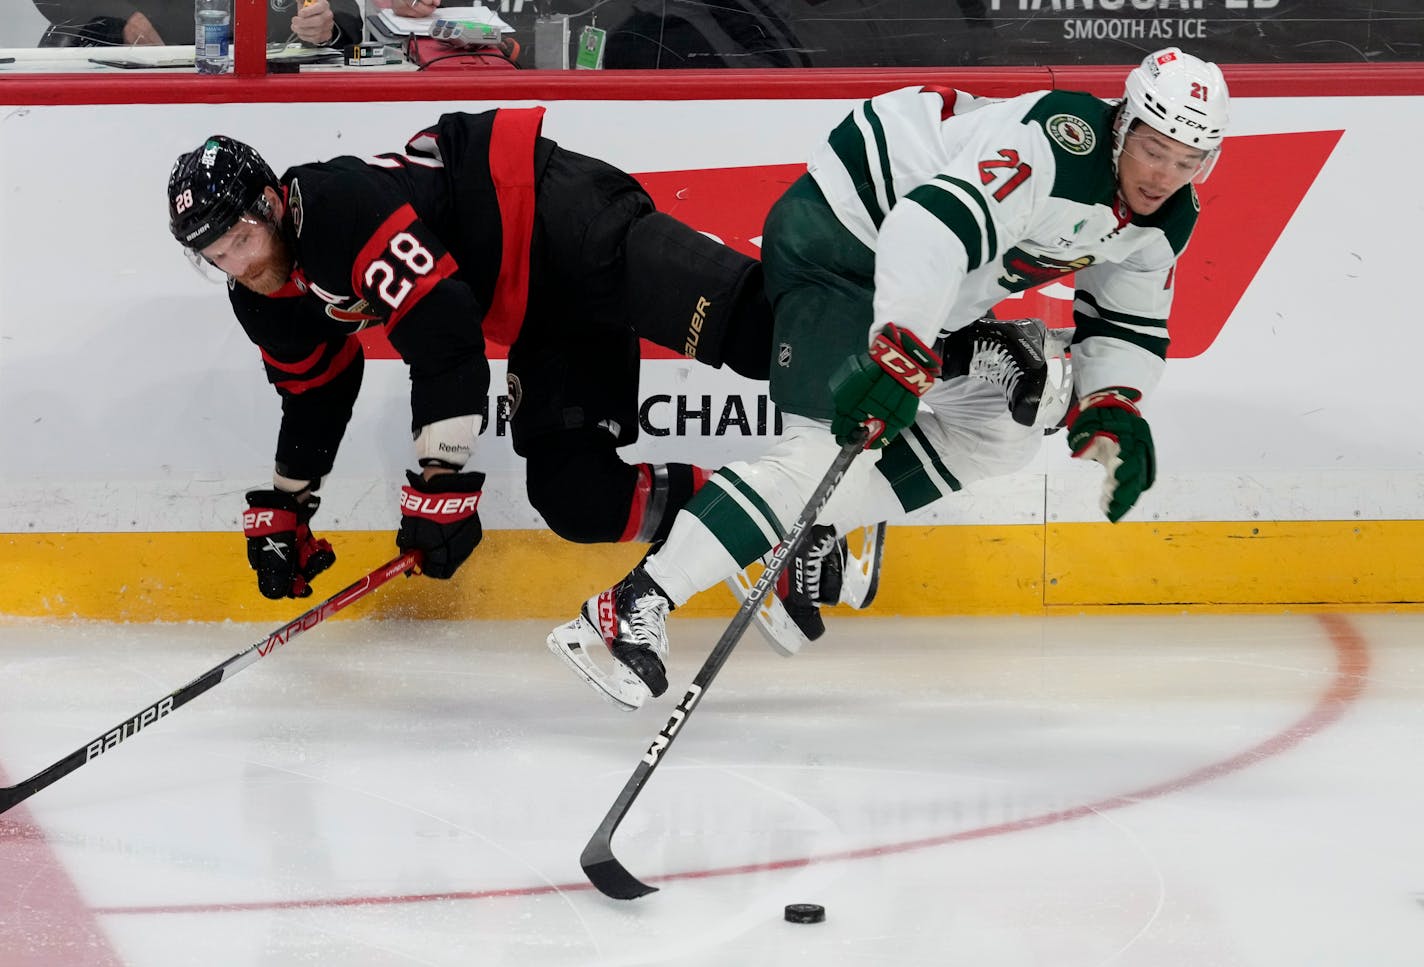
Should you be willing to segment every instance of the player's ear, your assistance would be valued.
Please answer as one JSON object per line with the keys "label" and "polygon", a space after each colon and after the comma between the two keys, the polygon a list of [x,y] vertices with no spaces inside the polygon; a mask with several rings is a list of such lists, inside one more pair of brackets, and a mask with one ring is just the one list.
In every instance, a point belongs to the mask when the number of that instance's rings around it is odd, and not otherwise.
{"label": "player's ear", "polygon": [[284,213],[284,208],[280,195],[275,188],[268,186],[264,188],[262,196],[257,200],[254,207],[263,218],[279,223]]}

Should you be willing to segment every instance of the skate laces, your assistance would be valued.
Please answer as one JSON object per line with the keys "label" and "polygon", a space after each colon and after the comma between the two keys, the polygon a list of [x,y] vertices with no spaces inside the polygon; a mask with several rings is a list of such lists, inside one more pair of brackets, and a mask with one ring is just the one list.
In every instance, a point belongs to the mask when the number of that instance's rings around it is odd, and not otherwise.
{"label": "skate laces", "polygon": [[998,385],[1004,393],[1006,400],[1014,400],[1018,385],[1023,376],[1023,371],[1011,354],[999,341],[987,338],[975,338],[972,343],[972,352],[968,375]]}
{"label": "skate laces", "polygon": [[822,580],[830,555],[838,549],[839,541],[832,527],[817,527],[813,532],[813,536],[806,549],[795,561],[797,591],[810,603],[820,603]]}
{"label": "skate laces", "polygon": [[672,604],[649,578],[636,574],[629,579],[628,585],[618,596],[619,628],[618,641],[624,644],[649,649],[660,655],[666,655],[668,651],[666,631],[666,620]]}
{"label": "skate laces", "polygon": [[669,602],[656,592],[648,592],[634,600],[632,611],[627,620],[626,633],[626,640],[633,644],[651,649],[660,654],[665,654],[667,650],[665,624],[669,611]]}

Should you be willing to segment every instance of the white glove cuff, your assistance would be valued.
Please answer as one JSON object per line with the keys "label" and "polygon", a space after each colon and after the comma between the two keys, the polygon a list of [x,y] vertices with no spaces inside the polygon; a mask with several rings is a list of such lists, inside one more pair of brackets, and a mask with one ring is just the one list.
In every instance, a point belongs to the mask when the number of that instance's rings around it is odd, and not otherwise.
{"label": "white glove cuff", "polygon": [[415,439],[416,458],[422,465],[425,460],[434,460],[462,470],[472,457],[476,439],[484,426],[484,418],[479,414],[471,414],[438,421],[422,427]]}

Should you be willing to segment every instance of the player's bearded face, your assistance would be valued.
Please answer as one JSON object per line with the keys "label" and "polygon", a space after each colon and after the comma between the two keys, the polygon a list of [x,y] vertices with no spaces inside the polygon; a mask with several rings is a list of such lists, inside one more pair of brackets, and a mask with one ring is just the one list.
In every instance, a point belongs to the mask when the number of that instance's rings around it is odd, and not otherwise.
{"label": "player's bearded face", "polygon": [[1168,199],[1196,176],[1206,159],[1206,153],[1160,133],[1142,124],[1126,134],[1118,165],[1119,187],[1122,197],[1134,213],[1143,216],[1152,214]]}
{"label": "player's bearded face", "polygon": [[294,261],[289,246],[271,221],[244,214],[230,230],[202,251],[203,257],[244,287],[263,295],[272,294],[286,284],[292,272]]}

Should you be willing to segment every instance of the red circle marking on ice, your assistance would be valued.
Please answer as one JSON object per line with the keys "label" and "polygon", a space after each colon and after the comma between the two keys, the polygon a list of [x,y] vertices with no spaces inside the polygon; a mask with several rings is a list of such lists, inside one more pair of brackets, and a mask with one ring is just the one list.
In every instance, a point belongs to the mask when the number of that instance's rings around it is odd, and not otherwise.
{"label": "red circle marking on ice", "polygon": [[[1051,826],[1159,798],[1241,770],[1289,750],[1337,722],[1363,691],[1370,663],[1368,649],[1362,637],[1342,615],[1318,615],[1336,654],[1337,666],[1330,686],[1303,717],[1283,730],[1240,753],[1168,781],[1068,809],[942,835],[861,848],[758,863],[684,871],[642,878],[652,884],[750,874],[879,857]],[[311,908],[333,908],[533,896],[593,889],[588,881],[525,887],[403,895],[323,898],[304,900],[107,907],[94,908],[96,915],[174,913],[202,913]]]}

